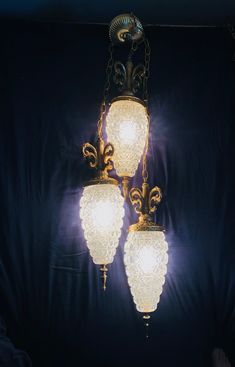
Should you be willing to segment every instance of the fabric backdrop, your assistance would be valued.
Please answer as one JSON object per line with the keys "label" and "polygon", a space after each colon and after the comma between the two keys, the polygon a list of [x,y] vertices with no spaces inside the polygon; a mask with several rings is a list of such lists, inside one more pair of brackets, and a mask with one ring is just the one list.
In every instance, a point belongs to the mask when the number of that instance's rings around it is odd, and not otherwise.
{"label": "fabric backdrop", "polygon": [[[81,155],[81,144],[94,138],[105,75],[105,66],[108,55],[108,27],[102,26],[10,21],[1,21],[0,121],[0,314],[7,327],[7,336],[16,347],[27,352],[34,366],[118,366],[209,366],[213,348],[223,348],[231,361],[235,364],[235,241],[233,168],[234,164],[233,144],[233,126],[235,119],[235,64],[232,59],[234,44],[226,29],[194,29],[146,28],[152,50],[151,61],[151,76],[149,86],[151,118],[151,141],[149,155],[150,183],[162,187],[164,197],[156,219],[165,226],[169,250],[168,274],[159,306],[151,318],[150,338],[147,342],[141,316],[135,309],[125,275],[123,261],[123,244],[128,224],[134,221],[133,210],[126,206],[127,216],[122,238],[114,263],[110,266],[107,292],[102,293],[98,268],[91,262],[80,225],[79,204],[83,183],[90,173]],[[5,350],[0,341],[0,355]]]}

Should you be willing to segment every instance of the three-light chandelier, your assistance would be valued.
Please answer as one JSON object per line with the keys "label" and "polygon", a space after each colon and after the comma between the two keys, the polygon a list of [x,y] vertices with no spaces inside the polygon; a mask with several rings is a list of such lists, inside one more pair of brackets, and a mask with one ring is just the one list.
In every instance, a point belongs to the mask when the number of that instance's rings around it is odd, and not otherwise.
{"label": "three-light chandelier", "polygon": [[[98,135],[96,147],[86,142],[82,148],[84,157],[88,158],[90,166],[95,169],[96,175],[85,185],[80,203],[80,215],[86,241],[94,263],[100,265],[103,282],[103,289],[106,290],[106,284],[108,267],[113,261],[119,241],[123,224],[124,210],[124,199],[128,199],[128,187],[130,178],[134,176],[142,157],[142,189],[132,187],[129,193],[129,198],[139,216],[137,223],[130,225],[124,249],[124,260],[128,282],[137,310],[142,313],[147,327],[150,313],[156,310],[165,280],[168,257],[167,252],[168,248],[162,227],[154,223],[153,216],[162,197],[160,189],[156,186],[150,190],[148,182],[147,159],[149,140],[149,130],[150,116],[148,110],[148,101],[147,84],[149,76],[150,48],[141,23],[133,14],[123,14],[116,17],[110,24],[109,33],[111,42],[109,51],[110,55],[106,71],[106,79],[98,126]],[[115,46],[123,44],[128,51],[128,57],[125,65],[119,61],[114,62],[113,54]],[[111,83],[111,77],[121,93],[108,104],[108,100]],[[144,48],[144,64],[138,64],[134,66],[133,59],[136,52]],[[123,196],[120,189],[118,180],[111,178],[109,172],[115,168],[117,175],[122,178]],[[108,143],[106,143],[103,134],[105,128]]]}

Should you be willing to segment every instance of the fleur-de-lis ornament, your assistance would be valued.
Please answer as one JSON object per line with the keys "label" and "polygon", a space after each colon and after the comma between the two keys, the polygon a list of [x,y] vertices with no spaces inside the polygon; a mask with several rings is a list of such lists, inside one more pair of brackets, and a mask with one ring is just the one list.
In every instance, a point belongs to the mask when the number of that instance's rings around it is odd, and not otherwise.
{"label": "fleur-de-lis ornament", "polygon": [[108,142],[105,146],[103,139],[99,137],[97,141],[97,148],[93,145],[89,143],[87,143],[83,144],[82,149],[83,155],[88,161],[91,168],[95,168],[96,169],[96,173],[95,178],[91,181],[96,181],[105,180],[111,182],[112,182],[116,181],[108,176],[108,171],[109,171],[113,169],[113,165],[112,158],[114,152],[114,148],[112,144]]}
{"label": "fleur-de-lis ornament", "polygon": [[114,78],[113,78],[115,83],[118,87],[119,91],[121,91],[123,95],[128,96],[134,96],[139,89],[140,89],[143,82],[146,71],[144,65],[142,64],[138,64],[138,65],[134,67],[133,62],[129,58],[125,66],[124,65],[124,64],[119,61],[115,62],[114,67],[114,73],[115,71]]}
{"label": "fleur-de-lis ornament", "polygon": [[130,227],[130,230],[156,230],[156,227],[161,228],[160,226],[156,226],[152,219],[152,214],[156,211],[157,207],[160,202],[162,198],[162,194],[160,188],[156,186],[150,190],[148,182],[143,182],[142,186],[142,190],[135,187],[131,189],[129,194],[131,203],[135,207],[135,211],[139,214],[138,222]]}

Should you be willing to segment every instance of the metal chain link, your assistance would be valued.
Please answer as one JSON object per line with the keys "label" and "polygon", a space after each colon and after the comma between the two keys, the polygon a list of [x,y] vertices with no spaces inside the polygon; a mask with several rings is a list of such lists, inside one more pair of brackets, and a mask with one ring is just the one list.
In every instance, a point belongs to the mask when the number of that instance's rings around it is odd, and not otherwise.
{"label": "metal chain link", "polygon": [[129,60],[131,60],[134,53],[135,52],[137,51],[138,47],[138,46],[137,42],[133,41],[132,40],[131,48],[129,52],[128,59]]}
{"label": "metal chain link", "polygon": [[147,154],[149,146],[149,141],[150,121],[150,116],[148,110],[148,81],[150,74],[150,57],[151,51],[149,43],[147,39],[145,37],[144,45],[145,43],[145,74],[143,82],[143,99],[146,104],[147,107],[148,121],[147,133],[145,147],[143,155],[142,176],[144,182],[147,182],[148,178],[147,161]]}
{"label": "metal chain link", "polygon": [[144,41],[145,47],[145,74],[143,82],[143,99],[146,104],[147,106],[148,104],[148,81],[150,74],[150,60],[151,50],[148,39],[146,37]]}
{"label": "metal chain link", "polygon": [[148,178],[147,161],[147,154],[149,146],[149,135],[150,121],[150,117],[148,113],[148,121],[147,132],[145,146],[143,156],[142,173],[142,177],[144,182],[147,182]]}
{"label": "metal chain link", "polygon": [[[136,52],[138,48],[138,43],[134,41],[132,41],[131,46],[131,48],[129,52],[128,59],[129,60],[131,59],[135,51]],[[136,28],[137,24],[137,21],[135,15],[132,13],[130,13],[131,18],[131,22],[132,22],[134,28]]]}
{"label": "metal chain link", "polygon": [[110,88],[110,83],[113,67],[114,62],[113,57],[113,44],[111,43],[109,47],[109,57],[106,68],[106,78],[104,86],[103,94],[103,98],[100,109],[100,116],[98,122],[98,137],[102,139],[102,132],[103,126],[104,116],[106,113],[107,101]]}

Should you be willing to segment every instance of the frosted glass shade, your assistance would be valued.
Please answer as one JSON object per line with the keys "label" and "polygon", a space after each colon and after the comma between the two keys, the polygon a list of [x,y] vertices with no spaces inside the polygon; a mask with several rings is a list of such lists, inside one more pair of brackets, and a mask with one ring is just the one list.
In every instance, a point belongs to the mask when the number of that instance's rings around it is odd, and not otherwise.
{"label": "frosted glass shade", "polygon": [[130,177],[134,176],[136,170],[140,161],[145,145],[148,128],[148,117],[146,108],[136,99],[118,99],[111,104],[106,121],[106,129],[108,141],[113,144],[114,148],[113,162],[118,176],[122,177],[126,176]]}
{"label": "frosted glass shade", "polygon": [[161,231],[135,231],[129,232],[125,248],[124,261],[126,268],[126,273],[128,278],[128,282],[136,307],[139,312],[148,313],[155,311],[157,307],[165,280],[165,275],[167,271],[168,253],[167,255],[168,246],[165,240],[164,233]]}
{"label": "frosted glass shade", "polygon": [[124,208],[123,209],[124,200],[117,185],[111,184],[96,184],[85,187],[80,202],[80,216],[85,237],[91,255],[95,264],[108,264],[112,262],[115,255],[121,233],[121,229],[123,224]]}

